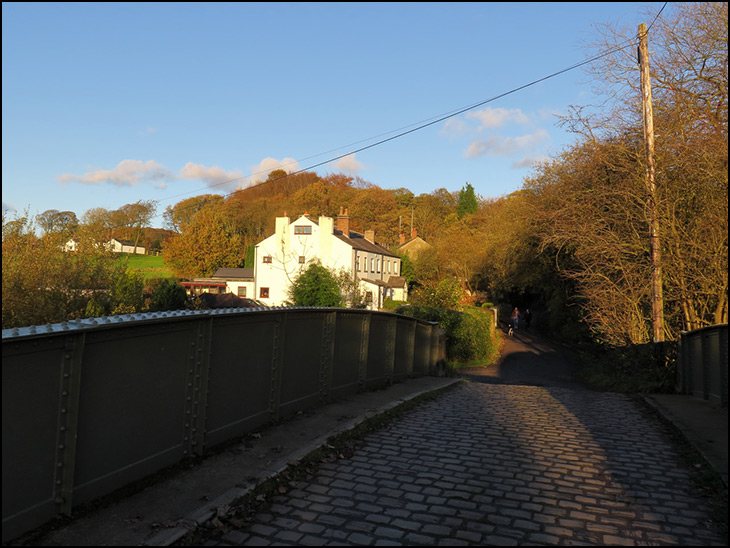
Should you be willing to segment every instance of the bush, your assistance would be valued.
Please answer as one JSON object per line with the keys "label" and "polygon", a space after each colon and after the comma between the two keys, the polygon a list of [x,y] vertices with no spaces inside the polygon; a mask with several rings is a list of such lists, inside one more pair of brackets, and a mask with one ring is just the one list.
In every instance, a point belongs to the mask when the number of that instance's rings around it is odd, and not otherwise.
{"label": "bush", "polygon": [[112,277],[111,294],[113,307],[112,314],[127,314],[139,312],[144,308],[144,282],[141,275],[133,271],[127,270],[126,267],[117,267]]}
{"label": "bush", "polygon": [[167,278],[160,281],[152,292],[149,303],[149,311],[156,311],[181,310],[189,307],[189,303],[187,294],[185,290],[176,280]]}
{"label": "bush", "polygon": [[428,282],[414,291],[410,300],[415,304],[424,307],[433,307],[439,309],[446,309],[451,310],[460,309],[464,298],[464,292],[459,282],[454,278],[446,278],[438,282]]}
{"label": "bush", "polygon": [[450,309],[415,305],[399,307],[395,313],[417,318],[426,321],[437,322],[445,332],[447,359],[452,362],[467,362],[486,359],[495,356],[498,350],[498,346],[493,334],[494,330],[489,312],[477,309],[468,309],[463,312]]}
{"label": "bush", "polygon": [[289,294],[290,304],[297,306],[330,307],[344,307],[345,303],[337,277],[319,263],[313,263],[303,270],[289,288]]}

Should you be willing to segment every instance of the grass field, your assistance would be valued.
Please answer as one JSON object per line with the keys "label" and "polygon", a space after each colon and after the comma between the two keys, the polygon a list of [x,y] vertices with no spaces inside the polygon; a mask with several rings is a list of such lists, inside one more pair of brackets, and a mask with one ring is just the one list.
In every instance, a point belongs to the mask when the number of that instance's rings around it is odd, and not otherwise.
{"label": "grass field", "polygon": [[159,256],[131,254],[122,253],[118,260],[121,262],[126,263],[129,269],[136,271],[142,274],[144,278],[166,278],[174,276],[172,270],[166,266],[161,255]]}

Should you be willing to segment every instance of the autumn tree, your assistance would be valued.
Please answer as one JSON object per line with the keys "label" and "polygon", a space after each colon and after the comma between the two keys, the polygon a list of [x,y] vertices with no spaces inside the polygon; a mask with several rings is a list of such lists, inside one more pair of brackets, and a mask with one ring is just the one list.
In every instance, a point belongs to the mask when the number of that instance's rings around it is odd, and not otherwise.
{"label": "autumn tree", "polygon": [[134,254],[136,250],[143,233],[143,229],[149,225],[156,212],[157,202],[152,200],[140,200],[130,204],[126,204],[119,209],[120,217],[124,226],[130,230],[134,244]]}
{"label": "autumn tree", "polygon": [[36,218],[29,216],[10,220],[3,214],[2,271],[2,317],[3,329],[15,327],[55,323],[88,316],[87,311],[91,295],[109,295],[104,299],[108,305],[98,309],[99,315],[113,312],[122,303],[127,311],[138,311],[143,304],[140,285],[136,286],[137,292],[130,291],[134,281],[124,266],[116,264],[114,258],[100,247],[82,246],[74,253],[65,253],[61,250],[68,237],[62,232],[47,232],[40,237],[36,235]]}
{"label": "autumn tree", "polygon": [[58,232],[62,232],[67,236],[71,234],[79,225],[79,221],[75,213],[71,211],[60,211],[53,209],[45,211],[37,216],[37,222],[39,226],[45,233]]}
{"label": "autumn tree", "polygon": [[441,268],[458,280],[464,292],[469,295],[473,295],[477,287],[476,273],[483,263],[483,256],[486,250],[483,244],[483,237],[476,223],[463,220],[459,220],[445,228],[434,241],[434,246],[437,251],[437,261]]}
{"label": "autumn tree", "polygon": [[325,180],[319,180],[297,191],[292,197],[290,201],[292,215],[308,213],[317,218],[319,215],[332,216],[336,215],[339,207],[342,203],[343,199],[334,187]]}
{"label": "autumn tree", "polygon": [[114,236],[114,229],[120,227],[119,223],[118,214],[113,210],[109,210],[102,207],[96,207],[86,211],[82,217],[76,236],[82,246],[93,247],[106,241]]}
{"label": "autumn tree", "polygon": [[399,240],[398,223],[400,210],[392,192],[375,186],[369,188],[358,190],[350,201],[349,212],[351,219],[351,229],[363,233],[368,230],[374,231],[376,240],[388,246],[396,245]]}
{"label": "autumn tree", "polygon": [[[649,341],[651,315],[649,288],[649,190],[646,183],[639,76],[634,49],[616,47],[636,33],[607,27],[602,55],[594,73],[608,98],[603,111],[576,109],[562,121],[583,139],[540,170],[528,185],[543,231],[543,250],[552,247],[570,261],[560,270],[577,283],[586,301],[586,319],[601,339],[614,344],[638,344]],[[679,3],[675,14],[656,21],[651,32],[653,97],[656,129],[657,201],[664,275],[665,327],[668,338],[676,338],[679,331],[727,321],[728,224],[727,213],[727,3]]]}
{"label": "autumn tree", "polygon": [[212,205],[221,204],[224,200],[222,196],[215,194],[206,194],[185,199],[177,203],[173,206],[168,206],[163,213],[163,217],[165,225],[168,229],[179,232],[184,224],[188,224],[194,215],[206,205]]}
{"label": "autumn tree", "polygon": [[165,262],[172,268],[176,275],[185,278],[203,277],[212,275],[217,269],[227,267],[239,267],[244,263],[245,249],[241,236],[236,233],[230,220],[222,214],[213,205],[203,208],[193,216],[190,222],[182,225],[180,234],[170,238],[163,244],[163,255]]}
{"label": "autumn tree", "polygon": [[[415,197],[412,202],[414,225],[412,228],[416,228],[419,235],[427,241],[433,240],[443,228],[453,222],[457,219],[458,197],[444,188],[440,188],[428,194],[421,194]],[[411,211],[407,212],[410,221]]]}

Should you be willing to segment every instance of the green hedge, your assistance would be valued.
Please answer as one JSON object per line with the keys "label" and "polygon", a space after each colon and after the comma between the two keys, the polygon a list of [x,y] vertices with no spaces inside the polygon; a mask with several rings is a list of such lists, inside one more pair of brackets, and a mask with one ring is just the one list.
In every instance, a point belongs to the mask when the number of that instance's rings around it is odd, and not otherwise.
{"label": "green hedge", "polygon": [[488,358],[497,352],[497,343],[495,339],[491,316],[489,310],[469,309],[462,312],[449,309],[421,306],[403,306],[396,309],[395,313],[428,321],[438,322],[441,328],[445,330],[447,359],[451,362],[469,362]]}

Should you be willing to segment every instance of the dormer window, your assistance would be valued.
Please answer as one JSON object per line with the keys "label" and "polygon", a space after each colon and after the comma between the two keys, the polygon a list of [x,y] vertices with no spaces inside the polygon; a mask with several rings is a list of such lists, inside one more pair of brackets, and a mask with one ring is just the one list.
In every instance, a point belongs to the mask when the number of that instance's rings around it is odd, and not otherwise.
{"label": "dormer window", "polygon": [[297,235],[311,235],[312,233],[312,227],[308,225],[304,225],[298,226],[295,225],[294,230],[294,234]]}

